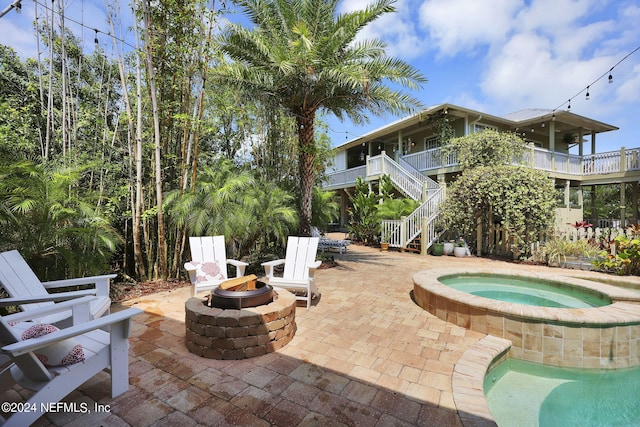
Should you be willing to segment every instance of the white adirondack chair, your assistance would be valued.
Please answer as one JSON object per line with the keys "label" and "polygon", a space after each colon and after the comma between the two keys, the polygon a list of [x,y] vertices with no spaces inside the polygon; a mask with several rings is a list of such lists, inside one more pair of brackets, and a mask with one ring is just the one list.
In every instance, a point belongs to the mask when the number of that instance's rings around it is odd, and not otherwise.
{"label": "white adirondack chair", "polygon": [[227,264],[235,265],[236,269],[236,277],[240,277],[244,275],[245,269],[248,263],[232,259],[226,259],[226,250],[224,236],[218,236],[190,237],[189,239],[191,254],[191,261],[184,264],[184,267],[187,271],[192,284],[191,295],[193,297],[199,292],[212,290],[218,287],[220,283],[228,279]]}
{"label": "white adirondack chair", "polygon": [[[35,392],[26,402],[20,402],[26,410],[19,411],[9,415],[6,419],[0,416],[0,424],[6,427],[30,425],[46,412],[46,408],[58,402],[82,384],[104,369],[110,369],[111,379],[111,396],[115,397],[125,392],[129,388],[128,359],[128,338],[130,330],[131,317],[141,313],[140,309],[132,308],[128,309],[32,339],[21,340],[20,325],[31,325],[32,315],[43,317],[58,312],[77,309],[82,306],[87,306],[92,297],[84,297],[77,299],[0,317],[0,351],[10,356],[12,363],[0,372],[0,395],[17,383],[26,388]],[[63,340],[72,340],[74,345],[81,345],[84,355],[84,361],[65,366],[46,367],[34,353],[46,351],[54,346],[64,346]],[[14,326],[14,322],[25,322]]]}
{"label": "white adirondack chair", "polygon": [[[301,237],[289,236],[287,244],[286,258],[262,263],[268,281],[270,285],[276,288],[278,287],[293,291],[296,295],[296,299],[306,301],[308,310],[310,307],[312,298],[319,293],[314,281],[314,274],[316,269],[321,265],[321,261],[316,259],[319,237]],[[284,271],[282,277],[275,277],[273,267],[284,264]]]}
{"label": "white adirondack chair", "polygon": [[[96,318],[109,313],[111,302],[109,295],[109,280],[117,276],[113,274],[47,282],[41,282],[21,255],[17,250],[0,253],[0,284],[9,294],[10,298],[0,299],[0,306],[18,305],[24,311],[47,307],[53,305],[55,301],[62,301],[89,295],[96,295],[90,305],[90,318]],[[40,323],[55,324],[59,326],[70,325],[71,311],[58,312],[36,319]],[[47,290],[78,285],[94,285],[92,289],[49,294]]]}

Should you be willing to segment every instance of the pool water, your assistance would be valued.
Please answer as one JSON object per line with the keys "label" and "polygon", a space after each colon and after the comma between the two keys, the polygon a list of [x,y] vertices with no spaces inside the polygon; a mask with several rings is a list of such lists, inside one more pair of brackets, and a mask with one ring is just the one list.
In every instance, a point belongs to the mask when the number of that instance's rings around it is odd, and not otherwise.
{"label": "pool water", "polygon": [[478,296],[501,301],[535,306],[559,308],[580,308],[597,307],[611,304],[611,300],[606,296],[593,292],[584,291],[579,288],[536,279],[524,279],[517,277],[498,275],[455,275],[439,277],[438,281],[455,289]]}
{"label": "pool water", "polygon": [[608,370],[569,368],[564,368],[541,365],[514,359],[508,359],[499,365],[486,376],[484,386],[487,403],[499,427],[518,427],[535,426],[546,427],[563,426],[580,426],[607,427],[640,426],[640,367],[624,369]]}

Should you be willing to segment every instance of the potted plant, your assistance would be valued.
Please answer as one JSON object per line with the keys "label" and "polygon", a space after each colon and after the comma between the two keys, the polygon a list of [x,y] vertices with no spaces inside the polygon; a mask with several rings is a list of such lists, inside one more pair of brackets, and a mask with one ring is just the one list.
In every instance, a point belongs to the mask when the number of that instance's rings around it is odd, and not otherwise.
{"label": "potted plant", "polygon": [[440,256],[443,255],[444,247],[444,243],[438,242],[436,242],[431,245],[431,251],[432,255],[436,256]]}
{"label": "potted plant", "polygon": [[464,257],[467,255],[468,249],[466,244],[463,239],[460,239],[454,243],[454,247],[453,250],[454,256],[459,257]]}
{"label": "potted plant", "polygon": [[390,233],[388,230],[381,235],[380,246],[381,250],[383,251],[387,251],[389,248],[389,241]]}
{"label": "potted plant", "polygon": [[454,251],[454,242],[452,241],[447,241],[443,243],[444,247],[444,255],[452,255]]}

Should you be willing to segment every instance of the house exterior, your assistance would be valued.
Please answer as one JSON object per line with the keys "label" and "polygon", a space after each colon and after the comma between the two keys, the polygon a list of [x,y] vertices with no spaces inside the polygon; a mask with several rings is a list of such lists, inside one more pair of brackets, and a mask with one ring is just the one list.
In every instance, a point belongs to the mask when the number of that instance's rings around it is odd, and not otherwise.
{"label": "house exterior", "polygon": [[[424,203],[405,224],[383,224],[383,232],[393,236],[391,246],[404,247],[424,230],[430,240],[435,237],[434,225],[440,204],[444,199],[447,184],[461,172],[455,154],[445,157],[441,153],[442,135],[457,137],[488,129],[516,132],[526,141],[529,148],[525,154],[525,161],[536,169],[545,171],[554,182],[558,191],[559,207],[556,215],[558,229],[583,219],[583,188],[593,191],[597,185],[628,183],[631,187],[632,200],[626,200],[624,185],[620,186],[620,213],[607,218],[588,218],[592,223],[601,227],[619,226],[638,219],[637,198],[640,175],[639,148],[597,153],[597,134],[619,129],[614,126],[566,111],[527,109],[501,117],[447,103],[430,107],[346,142],[335,148],[333,165],[327,173],[325,189],[334,190],[341,196],[343,208],[340,221],[343,226],[348,222],[347,208],[349,196],[353,194],[356,179],[359,175],[374,187],[382,174],[389,174],[399,192]],[[595,200],[593,204],[591,212],[595,212]]]}

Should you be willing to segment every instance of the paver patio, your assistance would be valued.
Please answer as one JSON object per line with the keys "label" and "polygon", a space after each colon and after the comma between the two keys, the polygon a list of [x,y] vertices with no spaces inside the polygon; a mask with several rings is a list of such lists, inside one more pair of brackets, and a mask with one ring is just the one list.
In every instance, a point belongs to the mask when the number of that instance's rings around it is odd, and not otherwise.
{"label": "paver patio", "polygon": [[[299,306],[296,311],[297,333],[290,343],[276,352],[254,358],[237,361],[204,359],[189,353],[185,347],[184,303],[189,297],[188,287],[147,296],[122,304],[141,308],[145,313],[134,318],[130,350],[130,390],[116,399],[109,399],[109,377],[103,372],[70,395],[66,402],[86,402],[92,410],[95,402],[110,406],[108,411],[87,413],[49,413],[37,422],[37,426],[189,426],[200,425],[223,426],[410,426],[463,426],[452,393],[452,375],[456,364],[465,351],[486,335],[447,323],[424,311],[411,301],[412,275],[420,270],[469,265],[494,269],[547,269],[486,259],[422,256],[351,245],[347,254],[335,254],[339,267],[317,271],[316,280],[322,294],[309,311]],[[4,400],[20,400],[26,390],[15,388],[0,398]],[[491,421],[479,419],[478,424],[493,425]]]}

